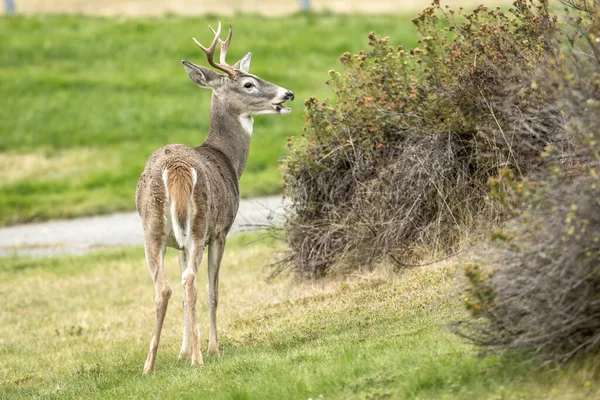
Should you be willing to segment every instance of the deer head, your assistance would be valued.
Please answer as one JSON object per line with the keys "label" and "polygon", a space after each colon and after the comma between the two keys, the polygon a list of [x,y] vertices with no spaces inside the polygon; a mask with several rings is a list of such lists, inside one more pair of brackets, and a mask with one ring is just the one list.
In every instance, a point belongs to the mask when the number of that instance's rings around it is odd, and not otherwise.
{"label": "deer head", "polygon": [[[284,102],[294,100],[294,94],[290,91],[249,73],[251,58],[251,52],[232,66],[228,65],[226,61],[226,56],[232,36],[232,29],[230,23],[228,38],[224,41],[220,40],[221,25],[219,21],[218,30],[209,27],[214,34],[214,38],[211,45],[207,48],[203,46],[194,38],[195,43],[206,53],[208,63],[216,69],[226,74],[220,74],[208,68],[194,64],[184,60],[182,62],[192,81],[202,88],[212,89],[214,96],[234,114],[248,116],[271,114],[289,114],[291,109],[284,106]],[[215,63],[214,58],[217,42],[220,46],[220,63]]]}

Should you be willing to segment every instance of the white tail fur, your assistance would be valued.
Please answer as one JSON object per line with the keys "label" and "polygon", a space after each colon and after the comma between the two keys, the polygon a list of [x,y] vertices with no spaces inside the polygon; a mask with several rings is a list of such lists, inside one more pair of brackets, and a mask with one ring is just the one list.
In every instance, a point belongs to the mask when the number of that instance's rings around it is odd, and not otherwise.
{"label": "white tail fur", "polygon": [[[193,191],[197,181],[197,174],[194,168],[191,168],[192,182],[189,194],[184,198],[173,196],[171,194],[168,183],[168,170],[164,169],[162,176],[167,195],[167,200],[170,205],[170,218],[174,236],[180,247],[184,247],[187,243],[188,239],[190,236],[190,231],[193,205],[192,200]],[[185,202],[185,215],[182,215],[182,208],[179,202]]]}

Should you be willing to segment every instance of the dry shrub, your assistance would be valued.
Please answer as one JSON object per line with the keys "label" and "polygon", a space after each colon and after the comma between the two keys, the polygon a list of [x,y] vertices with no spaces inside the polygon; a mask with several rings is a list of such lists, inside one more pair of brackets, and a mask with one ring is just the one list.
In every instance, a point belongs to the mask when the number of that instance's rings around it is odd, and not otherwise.
{"label": "dry shrub", "polygon": [[[388,45],[388,39],[369,34],[369,50],[353,56],[347,53],[341,56],[344,73],[330,72],[329,84],[336,97],[336,102],[307,99],[306,127],[302,136],[290,142],[290,153],[284,164],[285,195],[291,202],[291,216],[286,225],[290,253],[287,260],[298,277],[316,278],[327,274],[335,264],[352,269],[369,268],[379,261],[392,259],[400,269],[418,258],[418,249],[450,251],[464,235],[503,217],[503,209],[489,194],[488,179],[497,175],[500,168],[508,166],[523,174],[539,166],[539,154],[546,144],[557,141],[552,125],[544,122],[557,111],[546,108],[548,93],[531,85],[531,79],[550,46],[556,27],[556,19],[550,15],[547,1],[538,1],[516,1],[509,14],[482,6],[465,16],[440,6],[437,0],[414,20],[420,36],[419,47],[409,50]],[[528,130],[520,129],[524,119],[538,122],[527,124]]]}
{"label": "dry shrub", "polygon": [[476,319],[459,324],[461,334],[494,351],[513,349],[529,350],[542,359],[559,362],[567,360],[578,354],[597,350],[600,346],[600,41],[600,1],[587,2],[576,0],[565,3],[571,6],[569,21],[572,28],[564,33],[573,47],[568,50],[557,48],[555,57],[549,60],[550,72],[542,75],[538,81],[549,91],[556,91],[557,105],[565,119],[554,119],[575,147],[563,155],[550,146],[546,153],[547,167],[534,178],[520,182],[513,179],[507,170],[502,179],[493,183],[497,190],[513,200],[518,217],[507,231],[495,233],[495,260],[490,270],[488,263],[468,265],[466,270],[469,283],[465,304]]}

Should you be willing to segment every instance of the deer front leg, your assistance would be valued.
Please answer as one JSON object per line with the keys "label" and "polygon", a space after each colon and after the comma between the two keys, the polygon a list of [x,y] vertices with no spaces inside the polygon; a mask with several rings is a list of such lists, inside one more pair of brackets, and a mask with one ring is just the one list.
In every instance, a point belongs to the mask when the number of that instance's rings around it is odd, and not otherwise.
{"label": "deer front leg", "polygon": [[220,267],[225,245],[225,238],[214,238],[209,242],[208,261],[208,284],[209,288],[208,293],[209,320],[210,324],[210,336],[208,350],[208,354],[214,356],[219,356],[219,349],[217,329],[217,316],[218,296],[219,274]]}
{"label": "deer front leg", "polygon": [[156,318],[148,355],[144,368],[144,373],[150,373],[154,371],[155,367],[155,361],[159,343],[162,328],[169,300],[172,293],[172,289],[166,278],[163,261],[166,248],[165,245],[157,241],[148,242],[147,240],[145,249],[147,262],[149,270],[155,285],[155,290]]}
{"label": "deer front leg", "polygon": [[[183,336],[181,348],[178,359],[182,361],[190,359],[191,355],[190,340],[190,321],[189,308],[186,291],[184,286],[182,306],[183,306]],[[179,256],[180,268],[183,278],[183,274],[187,267],[187,258],[185,250],[179,250]]]}
{"label": "deer front leg", "polygon": [[182,282],[185,287],[185,294],[188,304],[188,312],[191,331],[192,352],[191,365],[202,365],[203,361],[199,346],[199,331],[197,321],[196,304],[197,298],[196,277],[198,268],[201,263],[204,246],[204,238],[201,240],[194,240],[188,250],[188,261],[186,270],[182,273]]}

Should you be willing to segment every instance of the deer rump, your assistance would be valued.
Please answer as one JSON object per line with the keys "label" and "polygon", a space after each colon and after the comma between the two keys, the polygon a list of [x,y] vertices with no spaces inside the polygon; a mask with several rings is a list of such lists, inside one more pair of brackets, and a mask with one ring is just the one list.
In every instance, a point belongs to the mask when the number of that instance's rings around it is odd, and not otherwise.
{"label": "deer rump", "polygon": [[195,169],[185,164],[181,163],[168,166],[163,172],[162,177],[165,187],[169,213],[166,218],[170,218],[172,228],[175,239],[180,248],[186,247],[190,234],[193,205],[192,197],[195,186],[197,182],[197,173]]}

